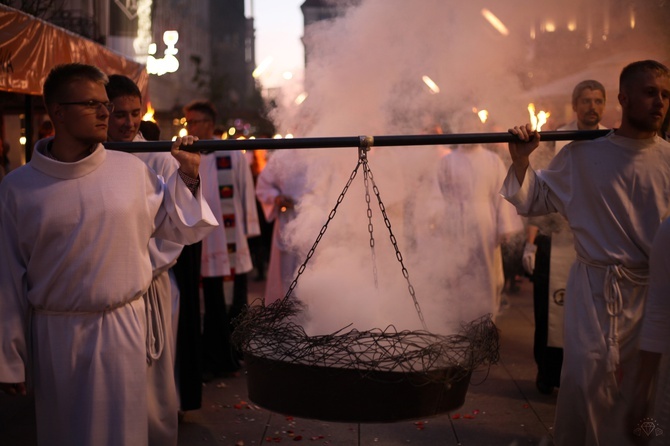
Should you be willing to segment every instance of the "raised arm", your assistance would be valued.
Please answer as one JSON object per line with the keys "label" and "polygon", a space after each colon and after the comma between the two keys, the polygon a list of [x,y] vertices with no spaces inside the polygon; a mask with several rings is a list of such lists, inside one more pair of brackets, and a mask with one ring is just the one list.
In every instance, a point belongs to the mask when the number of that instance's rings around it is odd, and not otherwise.
{"label": "raised arm", "polygon": [[520,142],[510,142],[508,146],[513,165],[518,183],[522,184],[527,170],[529,166],[529,155],[539,146],[540,136],[538,132],[532,129],[530,124],[520,126],[516,126],[508,131],[519,138]]}
{"label": "raised arm", "polygon": [[185,175],[193,179],[197,179],[199,176],[200,156],[200,152],[191,152],[178,149],[182,145],[191,145],[199,139],[193,136],[188,135],[183,137],[177,137],[173,143],[171,148],[171,152],[174,157],[180,164],[179,170]]}

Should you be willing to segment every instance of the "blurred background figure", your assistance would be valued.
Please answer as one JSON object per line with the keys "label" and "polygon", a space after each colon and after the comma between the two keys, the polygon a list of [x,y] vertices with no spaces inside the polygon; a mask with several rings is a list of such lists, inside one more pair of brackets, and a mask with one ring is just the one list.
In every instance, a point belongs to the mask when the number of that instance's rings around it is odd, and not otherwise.
{"label": "blurred background figure", "polygon": [[[460,321],[468,322],[489,313],[495,318],[500,308],[504,279],[502,266],[501,243],[512,235],[523,230],[523,224],[514,207],[503,199],[499,191],[507,170],[499,156],[480,145],[471,144],[458,146],[440,160],[438,173],[439,185],[446,203],[448,215],[446,233],[459,258],[450,273],[448,287],[453,295],[463,296],[459,310]],[[482,132],[482,123],[475,113],[465,113],[458,118],[453,128],[456,133],[473,133]]]}
{"label": "blurred background figure", "polygon": [[160,141],[160,128],[156,122],[150,121],[144,121],[144,120],[140,122],[139,128],[140,132],[147,141]]}

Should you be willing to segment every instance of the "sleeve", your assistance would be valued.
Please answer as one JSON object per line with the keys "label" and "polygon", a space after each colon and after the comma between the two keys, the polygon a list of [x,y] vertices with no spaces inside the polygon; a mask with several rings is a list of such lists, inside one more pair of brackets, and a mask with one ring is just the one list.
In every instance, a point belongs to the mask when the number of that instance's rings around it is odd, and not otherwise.
{"label": "sleeve", "polygon": [[16,213],[10,208],[12,201],[8,199],[6,194],[0,192],[0,254],[4,262],[0,271],[0,382],[7,383],[19,383],[25,381],[25,365],[27,361],[26,323],[28,312],[27,296],[26,265],[20,250],[18,227],[15,217]]}
{"label": "sleeve", "polygon": [[530,165],[527,169],[523,184],[519,184],[515,173],[514,166],[510,166],[500,192],[503,197],[515,206],[519,214],[525,216],[535,216],[558,212],[565,216],[565,205],[571,196],[570,188],[571,184],[570,151],[562,150],[551,162],[547,170],[536,172]]}
{"label": "sleeve", "polygon": [[[523,223],[514,206],[509,202],[505,200],[498,194],[494,194],[496,210],[497,234],[499,241],[508,236],[523,230]],[[505,168],[499,156],[495,155],[495,165],[493,169],[495,173],[496,182],[499,186],[505,176]]]}
{"label": "sleeve", "polygon": [[653,243],[650,258],[650,277],[649,288],[642,325],[640,337],[640,349],[651,352],[670,353],[670,296],[670,219],[666,219],[658,231]]}
{"label": "sleeve", "polygon": [[207,202],[203,197],[203,187],[199,187],[195,196],[180,178],[176,170],[164,183],[147,168],[148,181],[154,183],[153,191],[154,199],[163,199],[155,216],[155,228],[153,236],[186,245],[195,243],[201,240],[215,228],[220,225],[219,224]]}
{"label": "sleeve", "polygon": [[230,274],[230,261],[228,253],[228,241],[226,232],[224,227],[219,188],[218,173],[216,165],[216,155],[213,153],[201,156],[201,187],[199,188],[216,219],[218,227],[214,229],[205,236],[202,241],[201,264],[201,272],[204,277],[212,277],[225,276]]}
{"label": "sleeve", "polygon": [[270,222],[274,221],[278,215],[278,210],[275,204],[275,198],[281,194],[281,190],[276,184],[274,172],[274,166],[273,159],[271,158],[265,168],[261,172],[258,177],[256,187],[256,196],[260,203],[267,221]]}

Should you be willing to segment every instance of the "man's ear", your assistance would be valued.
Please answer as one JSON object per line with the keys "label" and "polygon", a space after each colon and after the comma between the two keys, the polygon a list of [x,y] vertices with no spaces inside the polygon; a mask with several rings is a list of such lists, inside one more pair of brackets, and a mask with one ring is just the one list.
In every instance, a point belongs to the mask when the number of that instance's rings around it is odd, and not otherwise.
{"label": "man's ear", "polygon": [[623,106],[624,106],[628,99],[626,94],[622,91],[621,90],[618,94],[618,100],[620,105]]}
{"label": "man's ear", "polygon": [[51,106],[49,111],[49,115],[52,116],[52,120],[60,122],[64,119],[64,115],[65,111],[63,106],[57,103],[56,103]]}

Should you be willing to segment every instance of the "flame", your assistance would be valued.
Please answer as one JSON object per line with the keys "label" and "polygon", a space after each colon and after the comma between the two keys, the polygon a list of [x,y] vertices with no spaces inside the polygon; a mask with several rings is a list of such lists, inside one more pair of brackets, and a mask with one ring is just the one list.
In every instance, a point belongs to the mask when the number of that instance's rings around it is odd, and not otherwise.
{"label": "flame", "polygon": [[151,121],[155,123],[156,122],[154,118],[155,110],[152,106],[150,102],[147,102],[147,110],[145,114],[142,119],[144,121]]}
{"label": "flame", "polygon": [[431,94],[436,94],[440,92],[440,88],[439,87],[429,76],[423,74],[422,79],[423,81],[428,87],[431,91]]}
{"label": "flame", "polygon": [[535,111],[535,106],[533,102],[528,105],[528,110],[532,127],[534,130],[541,131],[541,127],[545,124],[550,116],[550,112],[541,111],[536,114]]}
{"label": "flame", "polygon": [[489,116],[489,112],[486,110],[479,110],[475,107],[473,107],[472,110],[473,113],[477,114],[482,124],[486,123],[486,120],[487,122]]}
{"label": "flame", "polygon": [[484,7],[481,11],[481,13],[484,17],[498,32],[504,36],[509,36],[509,31],[500,19],[499,19],[489,10]]}

